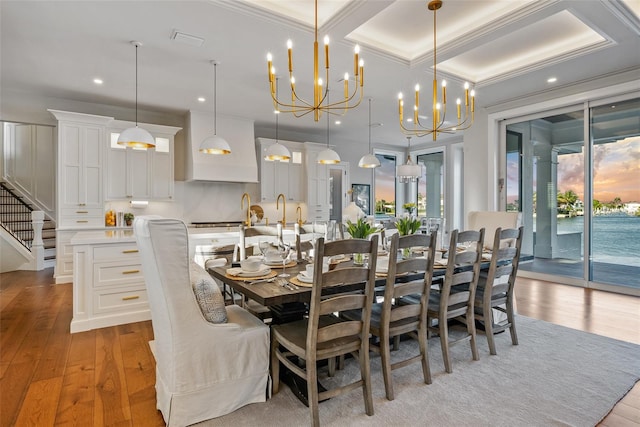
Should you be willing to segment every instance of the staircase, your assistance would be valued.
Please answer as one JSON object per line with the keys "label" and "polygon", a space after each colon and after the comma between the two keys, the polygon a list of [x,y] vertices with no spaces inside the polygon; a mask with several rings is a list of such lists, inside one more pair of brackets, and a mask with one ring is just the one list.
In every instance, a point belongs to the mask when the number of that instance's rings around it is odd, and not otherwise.
{"label": "staircase", "polygon": [[[9,184],[4,181],[0,183],[0,225],[19,242],[27,249],[31,250],[34,238],[34,233],[31,214],[34,209],[30,204],[25,202],[23,197]],[[44,268],[55,267],[56,247],[56,235],[55,224],[52,220],[45,217],[42,230],[42,238],[44,250]]]}

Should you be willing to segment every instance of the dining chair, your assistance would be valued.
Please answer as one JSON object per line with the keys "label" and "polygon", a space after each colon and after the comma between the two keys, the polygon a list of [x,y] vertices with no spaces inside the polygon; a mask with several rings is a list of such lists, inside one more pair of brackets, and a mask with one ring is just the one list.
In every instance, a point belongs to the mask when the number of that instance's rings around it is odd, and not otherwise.
{"label": "dining chair", "polygon": [[[296,375],[307,381],[308,400],[313,426],[319,426],[319,401],[329,397],[334,397],[358,388],[363,388],[366,415],[374,415],[371,385],[369,354],[369,331],[377,255],[378,237],[374,236],[371,240],[361,239],[350,239],[325,242],[325,238],[318,238],[314,261],[314,274],[308,318],[272,327],[271,358],[273,393],[277,393],[279,389],[280,363]],[[360,378],[354,382],[339,386],[330,390],[319,392],[317,383],[318,375],[317,361],[332,360],[346,354],[352,354],[360,367]],[[341,256],[350,256],[355,253],[368,254],[369,263],[361,266],[348,265],[324,272],[322,266],[324,257]],[[325,291],[330,287],[362,284],[362,291],[327,295]],[[361,316],[353,320],[342,319],[334,314],[346,310],[361,310]],[[295,362],[304,361],[303,365]]]}
{"label": "dining chair", "polygon": [[[397,256],[390,256],[385,287],[384,288],[383,301],[372,306],[370,333],[380,339],[377,346],[372,345],[372,349],[380,353],[387,400],[394,400],[394,393],[392,371],[417,362],[421,362],[424,381],[427,385],[431,383],[431,376],[428,355],[427,330],[427,309],[432,281],[437,232],[430,235],[416,234],[401,236],[395,234],[391,237],[390,254],[396,254],[399,249],[420,247],[427,248],[427,256],[397,260]],[[419,354],[391,363],[390,340],[399,338],[402,334],[408,334],[419,343]],[[347,319],[357,319],[360,312],[351,310],[340,314]],[[403,297],[410,296],[418,302],[414,304],[397,304]],[[414,275],[420,274],[419,278],[409,281],[404,278],[409,274]]]}
{"label": "dining chair", "polygon": [[[478,231],[472,230],[460,231],[454,229],[451,233],[448,252],[448,258],[445,276],[439,291],[433,291],[430,295],[427,313],[427,320],[430,331],[439,334],[446,373],[452,373],[452,364],[449,350],[450,346],[468,340],[470,344],[473,360],[479,359],[476,341],[476,331],[473,317],[476,285],[478,281],[484,237],[484,228]],[[460,318],[466,325],[466,334],[454,340],[449,340],[449,328],[448,321],[454,318]],[[432,327],[432,320],[437,320],[437,325]]]}
{"label": "dining chair", "polygon": [[156,405],[168,426],[183,426],[222,416],[248,404],[266,401],[269,377],[269,327],[237,305],[225,306],[220,291],[209,275],[189,257],[188,233],[186,225],[178,219],[139,216],[135,220],[133,227],[140,256],[148,299],[154,338],[149,344],[155,360],[155,391]]}
{"label": "dining chair", "polygon": [[[475,298],[475,317],[484,327],[491,355],[496,355],[494,334],[509,329],[513,345],[518,345],[514,314],[514,289],[519,262],[523,235],[523,227],[516,229],[503,229],[499,227],[495,230],[489,271],[480,273]],[[497,321],[494,309],[506,315],[506,320]]]}

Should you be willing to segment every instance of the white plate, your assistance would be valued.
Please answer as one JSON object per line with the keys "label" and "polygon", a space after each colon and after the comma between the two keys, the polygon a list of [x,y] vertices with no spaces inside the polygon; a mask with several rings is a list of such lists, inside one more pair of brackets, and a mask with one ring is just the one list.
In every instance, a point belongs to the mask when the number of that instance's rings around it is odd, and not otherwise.
{"label": "white plate", "polygon": [[243,271],[242,268],[233,268],[227,269],[227,274],[234,276],[241,277],[262,277],[267,275],[271,273],[271,269],[266,266],[262,266],[258,271],[251,272]]}
{"label": "white plate", "polygon": [[268,266],[282,266],[283,262],[283,260],[279,260],[277,261],[265,261],[264,264]]}
{"label": "white plate", "polygon": [[297,277],[298,280],[303,283],[313,283],[313,278],[310,278],[306,276],[306,274],[299,273]]}

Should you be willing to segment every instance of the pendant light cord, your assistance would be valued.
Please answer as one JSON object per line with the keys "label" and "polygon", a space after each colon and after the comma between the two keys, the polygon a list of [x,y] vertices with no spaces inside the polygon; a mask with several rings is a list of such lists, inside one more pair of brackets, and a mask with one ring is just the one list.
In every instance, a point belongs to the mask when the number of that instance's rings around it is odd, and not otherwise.
{"label": "pendant light cord", "polygon": [[369,100],[369,128],[368,133],[369,137],[368,140],[369,144],[368,145],[369,150],[369,154],[371,154],[371,101],[372,101],[370,97]]}
{"label": "pendant light cord", "polygon": [[136,127],[138,127],[138,49],[139,45],[137,42],[135,45],[136,48],[135,53],[136,68],[135,71],[135,83],[136,91],[135,106],[136,112],[135,110],[135,115]]}
{"label": "pendant light cord", "polygon": [[217,135],[217,62],[214,62],[214,115],[214,135]]}
{"label": "pendant light cord", "polygon": [[[330,118],[329,115],[330,115],[328,111],[326,112],[327,116],[327,149],[329,149],[329,122]],[[329,90],[327,89],[327,102],[328,106],[330,104],[329,97]]]}
{"label": "pendant light cord", "polygon": [[[278,128],[279,120],[279,111],[277,107],[276,108],[275,112],[276,120],[276,145],[278,142],[278,132],[279,126]],[[276,78],[276,97],[278,97],[278,82],[279,78],[277,76]]]}

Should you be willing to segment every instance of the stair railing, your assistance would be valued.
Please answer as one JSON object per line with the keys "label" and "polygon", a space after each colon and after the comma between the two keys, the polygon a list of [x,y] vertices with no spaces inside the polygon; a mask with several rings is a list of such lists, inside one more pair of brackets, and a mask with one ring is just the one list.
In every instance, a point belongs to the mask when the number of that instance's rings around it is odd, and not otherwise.
{"label": "stair railing", "polygon": [[[23,246],[32,253],[36,263],[36,269],[41,270],[44,266],[44,246],[42,238],[42,232],[44,221],[44,211],[35,211],[26,203],[10,188],[4,182],[0,182],[0,225]],[[29,229],[19,229],[25,224],[30,224]]]}

